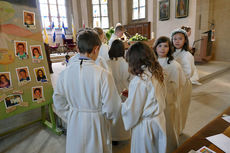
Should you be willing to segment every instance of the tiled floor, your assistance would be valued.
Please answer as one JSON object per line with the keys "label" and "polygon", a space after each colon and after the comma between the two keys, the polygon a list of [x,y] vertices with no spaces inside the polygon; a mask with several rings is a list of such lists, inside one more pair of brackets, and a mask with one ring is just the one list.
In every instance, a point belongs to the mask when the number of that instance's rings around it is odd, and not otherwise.
{"label": "tiled floor", "polygon": [[[196,133],[200,129],[228,107],[230,106],[230,70],[227,70],[226,64],[227,66],[230,63],[222,62],[211,62],[207,64],[197,66],[201,78],[205,77],[207,77],[202,81],[203,84],[200,86],[193,86],[192,99],[191,106],[190,106],[188,118],[184,132],[184,134],[180,138],[180,143],[182,143],[188,138]],[[57,136],[53,132],[37,123],[21,131],[3,138],[0,138],[0,153],[65,153],[65,143],[66,137],[65,135]],[[58,74],[66,67],[60,64],[62,63],[54,63],[53,66],[54,74],[51,75],[53,85],[55,86]],[[113,153],[129,153],[130,143],[123,143],[123,144],[113,147]],[[216,73],[214,77],[210,78],[205,76],[213,74],[215,72],[223,72],[221,74]],[[224,73],[222,68],[226,68],[225,69]]]}

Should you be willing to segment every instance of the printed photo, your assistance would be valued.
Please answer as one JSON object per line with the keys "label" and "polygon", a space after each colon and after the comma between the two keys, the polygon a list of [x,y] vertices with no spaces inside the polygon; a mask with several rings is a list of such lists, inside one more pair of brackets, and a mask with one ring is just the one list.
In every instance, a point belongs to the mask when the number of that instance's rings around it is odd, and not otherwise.
{"label": "printed photo", "polygon": [[12,87],[12,84],[10,72],[0,72],[0,89],[8,88]]}
{"label": "printed photo", "polygon": [[8,96],[4,99],[5,105],[7,109],[13,106],[15,106],[19,105],[19,103],[23,102],[22,97],[21,95],[10,95]]}
{"label": "printed photo", "polygon": [[41,45],[32,45],[31,47],[30,45],[30,49],[33,62],[35,60],[42,60],[43,58],[42,50],[41,49]]}
{"label": "printed photo", "polygon": [[27,42],[25,41],[14,41],[15,49],[15,54],[19,59],[24,60],[22,59],[27,59],[28,57],[27,46]]}
{"label": "printed photo", "polygon": [[16,68],[16,72],[18,80],[21,84],[23,82],[27,82],[31,81],[31,79],[28,67],[19,67],[21,68]]}
{"label": "printed photo", "polygon": [[38,68],[34,68],[34,71],[36,79],[38,82],[47,82],[48,81],[47,76],[45,70],[45,68],[44,67],[40,67]]}
{"label": "printed photo", "polygon": [[45,97],[44,99],[43,91],[43,87],[41,86],[35,86],[37,87],[32,87],[32,100],[33,102],[37,102],[44,101]]}
{"label": "printed photo", "polygon": [[24,9],[23,14],[23,22],[25,26],[28,26],[35,25],[35,13],[33,12],[25,11]]}

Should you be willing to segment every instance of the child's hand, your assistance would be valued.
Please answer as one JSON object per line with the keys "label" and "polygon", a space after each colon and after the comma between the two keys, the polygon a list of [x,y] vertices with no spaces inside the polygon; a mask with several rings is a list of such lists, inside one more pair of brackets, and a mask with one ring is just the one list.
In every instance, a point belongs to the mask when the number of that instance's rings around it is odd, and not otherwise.
{"label": "child's hand", "polygon": [[128,90],[124,90],[123,92],[122,90],[122,95],[126,97],[128,97]]}

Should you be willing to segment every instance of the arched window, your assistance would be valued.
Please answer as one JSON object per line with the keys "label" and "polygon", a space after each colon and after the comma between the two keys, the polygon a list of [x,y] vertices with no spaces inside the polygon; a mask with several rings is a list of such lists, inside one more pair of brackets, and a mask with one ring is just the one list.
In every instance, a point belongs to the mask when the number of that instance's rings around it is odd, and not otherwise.
{"label": "arched window", "polygon": [[60,28],[62,27],[62,23],[64,23],[64,27],[67,28],[68,26],[66,10],[66,7],[65,0],[39,0],[40,5],[40,9],[43,26],[43,28],[51,28],[52,22],[54,22],[55,29],[56,28]]}
{"label": "arched window", "polygon": [[132,19],[135,20],[142,19],[146,18],[146,9],[145,11],[146,7],[146,0],[133,0],[133,5],[132,9],[133,7],[132,15]]}
{"label": "arched window", "polygon": [[106,0],[92,0],[92,4],[93,18],[93,27],[100,27],[104,29],[109,28],[109,24],[108,9],[108,1]]}

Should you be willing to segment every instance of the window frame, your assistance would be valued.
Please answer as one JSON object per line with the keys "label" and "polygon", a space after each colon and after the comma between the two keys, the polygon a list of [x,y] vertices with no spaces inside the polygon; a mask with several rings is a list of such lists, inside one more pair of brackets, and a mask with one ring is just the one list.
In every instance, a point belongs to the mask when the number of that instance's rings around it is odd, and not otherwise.
{"label": "window frame", "polygon": [[[145,17],[143,18],[139,18],[140,16],[140,8],[144,6],[140,6],[140,0],[138,0],[138,7],[133,8],[135,7],[133,7],[134,0],[132,0],[132,7],[131,5],[132,11],[132,16],[131,17],[132,21],[135,21],[133,22],[138,21],[146,20],[147,16],[147,0],[145,0],[145,6],[144,4],[145,12]],[[138,9],[138,18],[137,19],[133,19],[133,15],[134,9],[138,8],[136,9]]]}
{"label": "window frame", "polygon": [[[94,18],[100,18],[100,23],[102,23],[102,19],[103,17],[107,17],[108,19],[108,28],[103,28],[102,27],[102,25],[98,27],[101,27],[102,29],[109,29],[110,25],[109,10],[109,0],[107,0],[107,4],[101,4],[101,0],[97,0],[99,1],[99,4],[93,4],[93,0],[91,0],[91,6],[92,10],[91,8],[92,12],[91,10],[92,14],[92,27],[94,27]],[[100,15],[95,17],[93,15],[93,7],[94,5],[98,5],[99,7],[99,11]],[[103,5],[107,5],[107,16],[102,16],[101,6]]]}
{"label": "window frame", "polygon": [[60,15],[59,8],[60,6],[64,6],[66,11],[65,17],[67,21],[67,27],[65,24],[65,29],[68,29],[69,26],[68,23],[67,11],[66,0],[65,0],[65,4],[63,5],[64,4],[60,4],[59,5],[58,0],[54,0],[56,1],[56,4],[50,4],[50,0],[45,0],[48,2],[46,3],[40,3],[40,1],[41,0],[37,1],[39,2],[39,6],[40,10],[39,10],[41,15],[42,23],[42,29],[46,28],[44,27],[43,18],[45,16],[42,16],[41,11],[41,9],[40,4],[46,4],[48,9],[48,16],[47,16],[49,20],[49,24],[47,28],[45,29],[49,30],[53,29],[51,28],[53,20],[52,21],[51,10],[50,5],[56,5],[57,10],[57,14],[58,24],[56,28],[55,26],[55,30],[61,30],[62,28],[62,22],[61,20],[62,16]]}

